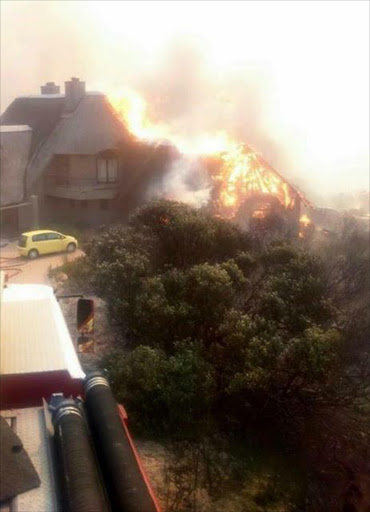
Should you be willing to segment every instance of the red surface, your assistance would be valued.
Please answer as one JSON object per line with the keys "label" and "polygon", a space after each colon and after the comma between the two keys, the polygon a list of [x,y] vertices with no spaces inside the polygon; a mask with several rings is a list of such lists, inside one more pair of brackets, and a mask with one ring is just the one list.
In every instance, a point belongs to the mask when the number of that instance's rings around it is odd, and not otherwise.
{"label": "red surface", "polygon": [[130,434],[128,428],[127,423],[128,417],[126,411],[122,405],[118,404],[118,409],[119,413],[125,432],[127,438],[136,460],[144,481],[157,511],[157,512],[161,512],[161,509],[144,469],[138,453]]}
{"label": "red surface", "polygon": [[53,393],[62,393],[66,396],[71,396],[75,397],[82,394],[83,388],[83,380],[71,379],[70,374],[65,370],[60,371],[44,372],[36,373],[0,376],[0,409],[19,408],[38,406],[42,404],[42,398],[49,399]]}

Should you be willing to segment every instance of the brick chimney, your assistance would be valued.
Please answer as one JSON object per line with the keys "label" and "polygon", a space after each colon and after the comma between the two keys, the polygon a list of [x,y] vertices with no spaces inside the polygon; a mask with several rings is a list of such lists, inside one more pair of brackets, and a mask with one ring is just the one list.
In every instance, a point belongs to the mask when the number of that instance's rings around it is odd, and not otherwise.
{"label": "brick chimney", "polygon": [[85,94],[85,82],[81,82],[77,77],[72,77],[70,81],[65,81],[65,112],[72,112],[77,106],[82,98]]}
{"label": "brick chimney", "polygon": [[48,82],[43,86],[41,86],[41,94],[43,95],[56,94],[60,94],[60,87],[58,86],[53,82]]}

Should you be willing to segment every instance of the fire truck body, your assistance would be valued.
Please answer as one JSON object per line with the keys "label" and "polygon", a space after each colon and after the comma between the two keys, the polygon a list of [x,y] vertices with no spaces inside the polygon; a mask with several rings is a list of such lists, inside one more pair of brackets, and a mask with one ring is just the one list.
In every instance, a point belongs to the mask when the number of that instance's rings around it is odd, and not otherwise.
{"label": "fire truck body", "polygon": [[54,392],[61,392],[75,396],[83,391],[82,383],[85,375],[81,367],[63,315],[51,287],[43,285],[32,285],[10,284],[3,290],[1,309],[1,399],[2,407],[21,407],[38,405],[42,404],[42,399],[48,397]]}
{"label": "fire truck body", "polygon": [[[9,468],[2,467],[0,476],[3,480],[1,484],[0,510],[23,512],[43,512],[120,510],[134,512],[159,512],[159,507],[144,471],[127,426],[127,416],[122,406],[116,404],[108,384],[102,376],[86,377],[80,364],[62,312],[51,287],[42,285],[23,285],[9,284],[1,290],[1,377],[0,394],[2,437],[10,427],[19,439],[20,447],[14,440],[5,463]],[[22,469],[16,470],[16,459],[23,454],[28,457],[35,471],[33,483],[21,482]],[[101,496],[102,505],[95,505],[93,510],[88,503],[94,491],[86,491],[86,480],[89,470],[97,482],[97,491]],[[81,486],[71,490],[68,482],[75,480],[81,477]],[[28,490],[18,492],[13,488],[25,484]],[[76,440],[76,430],[80,431],[80,441]],[[10,476],[11,471],[16,471],[14,478]]]}

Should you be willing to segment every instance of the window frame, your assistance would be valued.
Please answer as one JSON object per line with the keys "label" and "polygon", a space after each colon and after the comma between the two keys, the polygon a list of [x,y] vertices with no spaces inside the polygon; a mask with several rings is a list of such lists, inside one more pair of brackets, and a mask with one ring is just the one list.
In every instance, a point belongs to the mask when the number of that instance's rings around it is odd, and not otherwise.
{"label": "window frame", "polygon": [[[96,160],[96,180],[98,184],[109,184],[118,183],[119,179],[118,177],[119,163],[118,155],[115,152],[109,151],[103,152],[97,155]],[[100,168],[103,162],[104,169]],[[109,167],[114,163],[113,168]]]}
{"label": "window frame", "polygon": [[[41,242],[48,241],[47,237],[47,233],[41,233],[32,236],[32,242]],[[43,238],[38,238],[40,237],[45,237]]]}
{"label": "window frame", "polygon": [[[47,239],[47,241],[51,240],[55,241],[56,240],[62,240],[63,238],[61,234],[54,232],[48,232],[50,233],[46,233]],[[50,235],[55,235],[55,237],[53,238],[49,238]]]}

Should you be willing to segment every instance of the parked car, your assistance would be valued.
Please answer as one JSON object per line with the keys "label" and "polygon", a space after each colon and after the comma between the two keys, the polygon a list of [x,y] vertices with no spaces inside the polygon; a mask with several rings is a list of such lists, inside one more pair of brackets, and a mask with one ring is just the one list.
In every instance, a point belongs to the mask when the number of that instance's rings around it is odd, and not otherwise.
{"label": "parked car", "polygon": [[18,248],[20,256],[25,256],[34,259],[41,255],[59,252],[66,251],[71,253],[75,251],[78,246],[78,241],[73,237],[55,231],[47,230],[37,230],[24,233],[20,236],[18,243]]}

